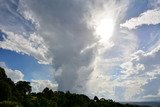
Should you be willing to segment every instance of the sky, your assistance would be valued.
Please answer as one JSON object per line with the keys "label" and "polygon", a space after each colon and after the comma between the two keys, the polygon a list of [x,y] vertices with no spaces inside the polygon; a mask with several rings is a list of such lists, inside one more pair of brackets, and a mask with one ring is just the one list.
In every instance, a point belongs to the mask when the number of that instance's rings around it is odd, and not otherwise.
{"label": "sky", "polygon": [[69,91],[73,93],[79,93],[87,95],[92,99],[95,95],[100,98],[111,99],[118,101],[160,101],[160,0],[0,0],[0,66],[4,68],[8,77],[10,77],[14,82],[26,80],[31,82],[32,90],[34,92],[42,91],[46,86],[55,91]]}

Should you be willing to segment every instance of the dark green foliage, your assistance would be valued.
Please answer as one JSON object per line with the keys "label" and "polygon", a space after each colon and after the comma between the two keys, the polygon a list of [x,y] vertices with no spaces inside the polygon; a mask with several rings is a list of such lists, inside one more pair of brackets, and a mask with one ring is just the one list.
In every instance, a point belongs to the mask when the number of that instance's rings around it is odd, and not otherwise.
{"label": "dark green foliage", "polygon": [[3,101],[1,102],[0,103],[0,107],[24,107],[22,105],[17,102],[11,101]]}
{"label": "dark green foliage", "polygon": [[31,90],[30,82],[22,81],[20,81],[16,83],[16,88],[21,94],[26,95],[24,94],[28,94],[32,91]]}
{"label": "dark green foliage", "polygon": [[1,80],[0,81],[0,101],[7,100],[11,97],[11,88],[10,87],[5,81]]}
{"label": "dark green foliage", "polygon": [[81,94],[70,93],[68,90],[66,93],[60,91],[56,91],[54,92],[48,88],[45,88],[42,92],[36,93],[31,93],[31,89],[30,82],[24,81],[20,81],[15,84],[9,77],[8,79],[3,68],[0,68],[0,107],[139,107],[137,106],[131,105],[125,104],[127,105],[123,105],[119,103],[117,103],[112,100],[107,100],[103,98],[99,99],[96,95],[94,98],[95,99],[91,99],[85,95]]}
{"label": "dark green foliage", "polygon": [[98,97],[96,95],[94,98],[95,101],[99,101]]}
{"label": "dark green foliage", "polygon": [[0,67],[0,79],[7,78],[7,74],[6,76],[4,69]]}
{"label": "dark green foliage", "polygon": [[51,97],[52,99],[53,91],[46,87],[42,92],[46,98],[50,99]]}

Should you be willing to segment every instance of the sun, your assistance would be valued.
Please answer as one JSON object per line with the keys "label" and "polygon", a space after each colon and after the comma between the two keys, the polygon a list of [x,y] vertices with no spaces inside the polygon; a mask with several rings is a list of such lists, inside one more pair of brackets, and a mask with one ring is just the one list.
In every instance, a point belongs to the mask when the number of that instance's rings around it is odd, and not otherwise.
{"label": "sun", "polygon": [[112,37],[114,29],[115,24],[113,19],[111,18],[104,18],[100,20],[99,21],[95,27],[95,32],[97,36],[98,34],[99,39],[100,37],[100,42],[105,43],[106,42]]}

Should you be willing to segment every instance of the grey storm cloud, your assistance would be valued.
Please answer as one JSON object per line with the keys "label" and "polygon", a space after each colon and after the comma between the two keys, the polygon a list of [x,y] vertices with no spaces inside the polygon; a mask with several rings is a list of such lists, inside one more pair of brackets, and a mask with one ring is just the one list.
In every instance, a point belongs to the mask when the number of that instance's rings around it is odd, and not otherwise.
{"label": "grey storm cloud", "polygon": [[[0,22],[2,22],[0,25],[3,39],[0,43],[0,48],[6,49],[33,56],[37,59],[39,63],[44,64],[53,64],[53,71],[55,71],[55,77],[52,77],[57,80],[58,84],[58,90],[66,91],[69,90],[73,92],[79,92],[78,88],[82,87],[81,92],[82,93],[85,86],[85,82],[90,74],[92,69],[88,68],[94,57],[95,49],[89,49],[82,53],[81,52],[84,48],[90,45],[95,41],[95,37],[93,36],[92,32],[88,27],[85,21],[85,15],[88,14],[87,9],[88,3],[84,1],[66,0],[67,1],[51,0],[40,0],[42,1],[37,0],[33,1],[29,0],[24,1],[22,0],[2,0],[0,7],[1,8],[0,13],[1,13]],[[83,76],[83,78],[80,78],[79,75]],[[5,16],[8,17],[6,20]]]}
{"label": "grey storm cloud", "polygon": [[[86,52],[82,54],[79,52],[83,49],[94,42],[95,40],[94,36],[93,36],[91,31],[88,29],[84,19],[86,17],[84,17],[87,13],[87,2],[83,1],[67,0],[63,1],[59,0],[40,0],[42,1],[37,0],[33,1],[27,0],[22,5],[28,4],[26,5],[30,8],[25,9],[28,11],[27,9],[31,9],[38,19],[38,23],[40,24],[40,29],[38,29],[37,33],[43,37],[48,46],[50,51],[50,55],[53,56],[53,61],[52,63],[54,68],[56,72],[55,77],[59,85],[58,88],[60,90],[65,91],[69,90],[73,92],[76,92],[75,87],[84,87],[86,82],[82,82],[85,84],[77,83],[75,82],[77,81],[83,81],[81,80],[77,80],[79,75],[78,72],[81,68],[82,67],[87,67],[87,69],[89,65],[93,59],[94,53],[94,49],[91,49]],[[88,77],[89,73],[85,73],[84,77],[85,76]],[[61,72],[60,76],[56,74],[60,72],[61,70]],[[87,71],[80,71],[82,72],[86,72]],[[90,70],[87,72],[91,72]]]}

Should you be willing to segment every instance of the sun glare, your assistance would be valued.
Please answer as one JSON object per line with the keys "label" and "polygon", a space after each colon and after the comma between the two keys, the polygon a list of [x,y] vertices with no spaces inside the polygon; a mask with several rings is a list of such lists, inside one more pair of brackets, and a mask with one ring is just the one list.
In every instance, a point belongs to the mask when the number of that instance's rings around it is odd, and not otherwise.
{"label": "sun glare", "polygon": [[104,43],[108,41],[111,37],[113,33],[114,29],[114,22],[112,18],[103,18],[105,19],[101,19],[97,25],[95,29],[95,30],[96,35],[98,35],[100,39],[100,42]]}

